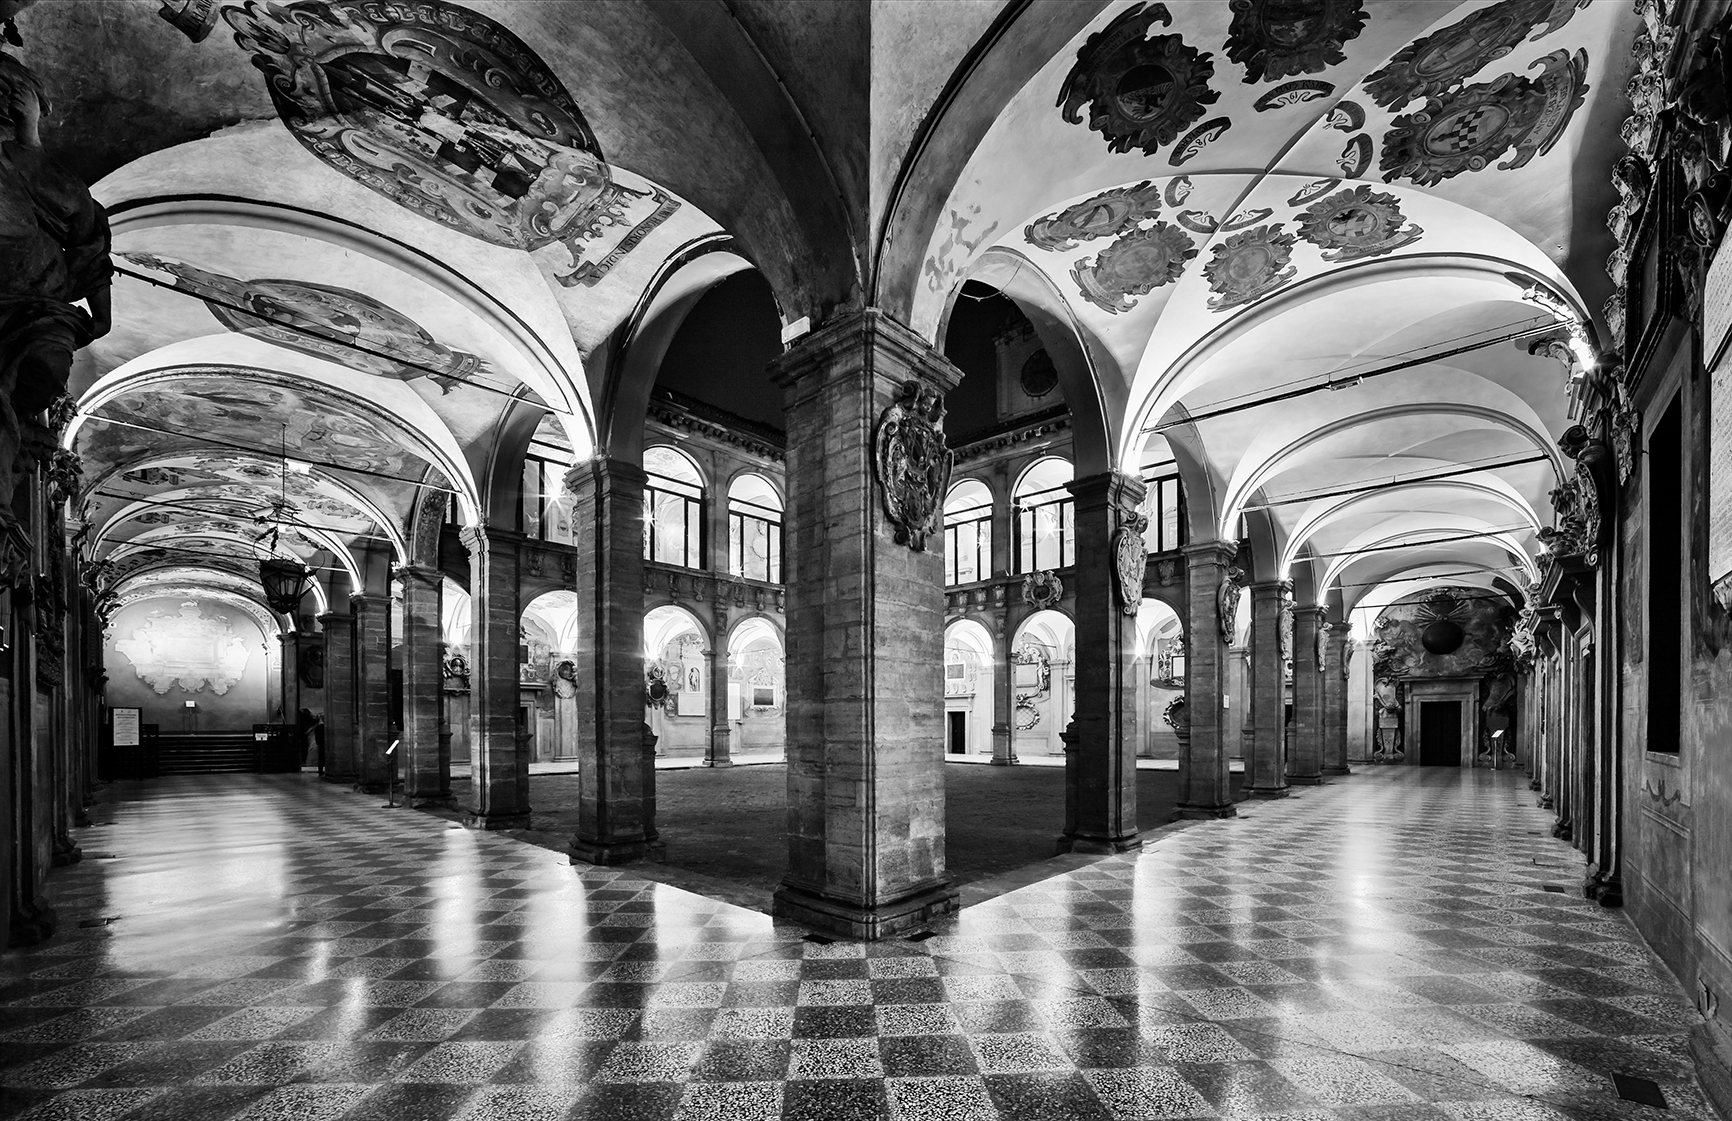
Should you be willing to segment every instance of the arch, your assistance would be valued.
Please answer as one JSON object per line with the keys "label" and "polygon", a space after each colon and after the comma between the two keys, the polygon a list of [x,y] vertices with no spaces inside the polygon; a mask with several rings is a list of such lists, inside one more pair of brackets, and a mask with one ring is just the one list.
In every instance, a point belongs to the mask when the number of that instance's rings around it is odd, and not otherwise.
{"label": "arch", "polygon": [[1489,475],[1485,480],[1458,479],[1424,480],[1397,484],[1323,503],[1308,510],[1293,530],[1281,562],[1281,570],[1284,575],[1297,558],[1299,551],[1313,536],[1333,523],[1351,516],[1357,507],[1405,495],[1434,491],[1457,493],[1497,504],[1518,515],[1537,533],[1542,524],[1537,514],[1524,497],[1505,481],[1496,475]]}
{"label": "arch", "polygon": [[471,598],[468,592],[447,576],[442,578],[441,589],[441,634],[444,642],[450,647],[467,647],[471,644],[473,617]]}
{"label": "arch", "polygon": [[[1318,582],[1318,589],[1327,589],[1339,579],[1347,568],[1370,555],[1372,550],[1383,551],[1387,546],[1404,544],[1405,539],[1417,534],[1436,534],[1441,526],[1435,520],[1429,524],[1359,541],[1351,551],[1344,551],[1342,556],[1332,558]],[[1510,534],[1494,534],[1467,541],[1446,542],[1453,552],[1460,552],[1480,544],[1489,545],[1499,549],[1511,556],[1531,579],[1538,579],[1538,566],[1525,549]],[[1411,547],[1417,549],[1427,548],[1427,541],[1411,542]]]}
{"label": "arch", "polygon": [[526,619],[533,618],[546,629],[548,640],[554,652],[572,652],[577,650],[580,637],[581,620],[577,594],[571,590],[560,589],[541,593],[524,605],[521,614]]}
{"label": "arch", "polygon": [[644,647],[647,657],[660,658],[663,646],[688,631],[696,633],[703,642],[707,651],[709,647],[709,632],[701,619],[686,608],[672,604],[665,604],[646,610],[644,622]]}
{"label": "arch", "polygon": [[643,459],[646,472],[653,472],[675,481],[685,483],[704,493],[708,492],[708,484],[702,469],[691,456],[672,444],[656,444],[644,448]]}
{"label": "arch", "polygon": [[784,509],[782,495],[773,482],[754,469],[745,468],[733,475],[728,482],[726,492],[729,502],[739,501],[753,504],[781,513]]}

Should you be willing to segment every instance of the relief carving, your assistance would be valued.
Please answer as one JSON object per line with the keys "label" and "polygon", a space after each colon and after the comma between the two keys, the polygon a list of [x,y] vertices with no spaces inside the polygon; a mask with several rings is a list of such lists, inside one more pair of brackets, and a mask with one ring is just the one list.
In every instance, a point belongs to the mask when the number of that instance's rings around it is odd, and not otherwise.
{"label": "relief carving", "polygon": [[1147,565],[1147,550],[1143,535],[1149,520],[1139,511],[1124,512],[1113,542],[1115,563],[1122,608],[1125,614],[1135,616],[1140,608]]}
{"label": "relief carving", "polygon": [[913,378],[903,383],[898,397],[881,415],[875,438],[875,463],[886,515],[895,528],[895,540],[919,553],[925,551],[927,537],[939,530],[942,496],[948,488],[953,456],[945,446],[943,427],[945,409],[941,393]]}

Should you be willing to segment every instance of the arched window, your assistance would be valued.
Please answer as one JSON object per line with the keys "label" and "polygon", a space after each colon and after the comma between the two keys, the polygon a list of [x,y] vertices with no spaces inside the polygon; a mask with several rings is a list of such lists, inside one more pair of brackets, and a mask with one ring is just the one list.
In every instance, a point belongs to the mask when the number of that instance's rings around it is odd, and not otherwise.
{"label": "arched window", "polygon": [[758,475],[746,474],[735,479],[728,488],[729,534],[729,569],[735,576],[775,583],[782,583],[782,550],[783,540],[782,503],[780,497],[768,481]]}
{"label": "arched window", "polygon": [[1070,567],[1075,560],[1075,524],[1074,501],[1066,485],[1073,479],[1073,467],[1068,461],[1055,457],[1038,460],[1024,472],[1014,491],[1014,510],[1018,545],[1018,572],[1031,572]]}
{"label": "arched window", "polygon": [[689,457],[671,447],[657,446],[644,450],[644,465],[646,473],[644,527],[644,556],[646,560],[689,568],[702,567],[704,483],[697,467]]}
{"label": "arched window", "polygon": [[964,480],[951,489],[944,506],[945,540],[945,577],[947,586],[989,579],[992,574],[992,495],[986,486],[977,480]]}
{"label": "arched window", "polygon": [[1146,548],[1152,553],[1174,551],[1186,543],[1183,499],[1177,465],[1165,438],[1153,433],[1145,447],[1141,475],[1147,490],[1141,509],[1149,524],[1144,533]]}
{"label": "arched window", "polygon": [[[572,502],[564,487],[565,474],[571,469],[573,456],[569,442],[552,416],[543,419],[532,438],[524,460],[518,530],[530,538],[573,544],[571,513]],[[449,502],[448,510],[455,512],[456,502]]]}

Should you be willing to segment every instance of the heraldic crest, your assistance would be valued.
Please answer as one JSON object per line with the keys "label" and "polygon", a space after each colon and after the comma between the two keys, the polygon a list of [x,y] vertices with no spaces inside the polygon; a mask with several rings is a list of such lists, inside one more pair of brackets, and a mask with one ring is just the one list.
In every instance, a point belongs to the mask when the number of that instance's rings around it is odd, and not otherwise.
{"label": "heraldic crest", "polygon": [[1147,549],[1143,534],[1148,526],[1148,518],[1140,510],[1128,510],[1122,515],[1120,526],[1115,535],[1113,544],[1115,565],[1123,611],[1127,615],[1137,615],[1142,601],[1147,559]]}
{"label": "heraldic crest", "polygon": [[895,540],[918,552],[925,551],[927,535],[937,532],[942,497],[948,487],[953,457],[945,445],[942,425],[945,409],[940,392],[912,378],[902,384],[898,398],[882,413],[875,437],[875,462],[886,514],[895,527]]}

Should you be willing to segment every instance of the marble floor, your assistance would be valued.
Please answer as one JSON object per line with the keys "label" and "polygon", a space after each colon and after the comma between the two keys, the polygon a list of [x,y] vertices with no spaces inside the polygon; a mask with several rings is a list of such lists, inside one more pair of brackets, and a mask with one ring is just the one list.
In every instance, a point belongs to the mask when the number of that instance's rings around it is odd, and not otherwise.
{"label": "marble floor", "polygon": [[[1684,1041],[1694,1013],[1623,916],[1577,897],[1580,865],[1516,774],[1383,768],[1246,809],[1246,817],[1162,832],[1142,854],[1109,858],[969,908],[931,937],[868,945],[817,940],[761,915],[495,835],[484,835],[297,776],[208,776],[109,788],[80,840],[87,858],[51,880],[63,930],[51,943],[0,957],[0,1118],[208,1119],[811,1119],[1450,1118],[1466,1121],[1714,1116],[1693,1080]],[[1613,1075],[1652,1080],[1669,1109],[1622,1101]]]}

